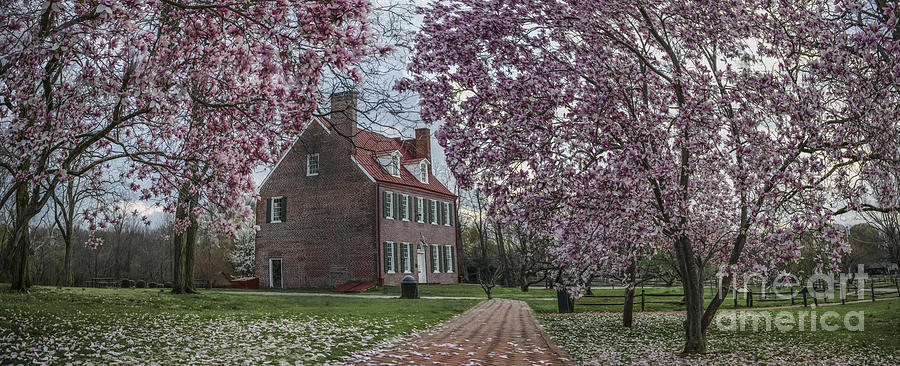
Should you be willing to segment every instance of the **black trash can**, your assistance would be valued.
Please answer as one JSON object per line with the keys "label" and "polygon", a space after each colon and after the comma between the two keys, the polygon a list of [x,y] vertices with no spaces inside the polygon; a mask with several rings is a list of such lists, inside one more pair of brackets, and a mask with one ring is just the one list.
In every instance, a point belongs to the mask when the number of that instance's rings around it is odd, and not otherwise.
{"label": "black trash can", "polygon": [[570,313],[574,311],[574,302],[572,298],[568,294],[567,290],[563,289],[557,291],[558,308],[559,313]]}
{"label": "black trash can", "polygon": [[411,275],[407,275],[402,279],[401,284],[401,298],[412,299],[417,299],[418,297],[417,284],[415,280]]}

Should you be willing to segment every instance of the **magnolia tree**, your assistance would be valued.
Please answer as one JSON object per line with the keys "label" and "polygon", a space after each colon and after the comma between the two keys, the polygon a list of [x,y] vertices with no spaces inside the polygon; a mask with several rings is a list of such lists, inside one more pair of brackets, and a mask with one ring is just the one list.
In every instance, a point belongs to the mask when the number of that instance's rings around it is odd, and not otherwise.
{"label": "magnolia tree", "polygon": [[[367,55],[387,50],[375,47],[366,18],[370,6],[363,0],[322,1],[176,1],[172,0],[90,1],[9,1],[0,6],[0,137],[0,165],[13,179],[3,188],[0,204],[15,206],[13,289],[28,288],[28,229],[30,220],[43,209],[55,187],[77,177],[96,179],[119,163],[128,167],[119,179],[143,199],[159,198],[169,211],[188,210],[176,222],[176,233],[184,230],[195,215],[201,199],[223,213],[222,228],[231,232],[237,224],[230,219],[248,214],[244,204],[254,188],[249,176],[257,164],[273,162],[276,153],[305,126],[316,105],[317,86],[324,73],[335,71],[353,74],[352,63]],[[91,210],[82,212],[93,230],[115,220],[115,215]],[[95,238],[88,245],[100,244]]]}
{"label": "magnolia tree", "polygon": [[899,129],[897,104],[900,48],[893,34],[898,9],[850,1],[718,1],[714,2],[642,1],[458,1],[434,3],[427,9],[410,69],[413,77],[397,86],[420,93],[421,116],[426,122],[443,124],[436,135],[459,182],[465,188],[475,187],[491,195],[494,208],[507,219],[554,240],[554,262],[569,267],[576,278],[585,278],[610,263],[621,270],[659,249],[674,254],[686,299],[685,353],[706,352],[706,331],[728,290],[720,287],[713,301],[704,306],[703,270],[714,269],[726,285],[751,272],[762,272],[799,257],[801,233],[831,243],[819,263],[827,269],[848,247],[830,224],[837,212],[879,208],[862,204],[867,191],[856,173],[868,169],[897,169],[897,142],[882,134]]}

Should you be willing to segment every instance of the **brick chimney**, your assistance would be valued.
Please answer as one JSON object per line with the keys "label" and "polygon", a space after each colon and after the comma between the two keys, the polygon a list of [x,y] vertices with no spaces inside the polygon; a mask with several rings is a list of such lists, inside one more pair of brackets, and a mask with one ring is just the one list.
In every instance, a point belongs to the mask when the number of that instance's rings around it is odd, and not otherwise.
{"label": "brick chimney", "polygon": [[415,130],[415,150],[418,155],[427,158],[430,162],[431,158],[430,135],[430,128],[419,128]]}
{"label": "brick chimney", "polygon": [[336,130],[339,133],[350,138],[350,142],[354,143],[358,129],[357,120],[357,95],[355,91],[350,90],[332,94],[330,99],[331,109],[330,117],[332,125]]}

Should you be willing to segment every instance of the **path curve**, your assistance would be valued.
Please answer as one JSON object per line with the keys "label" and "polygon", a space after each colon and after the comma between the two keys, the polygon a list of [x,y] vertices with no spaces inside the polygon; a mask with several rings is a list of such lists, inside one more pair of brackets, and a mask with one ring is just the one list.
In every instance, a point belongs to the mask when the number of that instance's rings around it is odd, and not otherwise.
{"label": "path curve", "polygon": [[380,365],[561,365],[570,363],[566,354],[553,344],[550,339],[537,322],[530,307],[523,301],[504,299],[492,299],[484,302],[440,325],[413,335],[386,348],[357,355],[346,361],[351,364]]}

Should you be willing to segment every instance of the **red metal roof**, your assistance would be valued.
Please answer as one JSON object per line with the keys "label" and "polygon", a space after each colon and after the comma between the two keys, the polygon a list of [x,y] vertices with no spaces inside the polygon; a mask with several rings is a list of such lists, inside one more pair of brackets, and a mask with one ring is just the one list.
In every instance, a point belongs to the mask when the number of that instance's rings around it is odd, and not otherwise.
{"label": "red metal roof", "polygon": [[377,160],[376,156],[399,151],[401,155],[401,163],[417,162],[423,160],[425,156],[417,156],[413,148],[413,140],[404,141],[399,138],[390,138],[372,131],[359,130],[355,138],[356,149],[353,156],[372,177],[378,182],[410,187],[452,197],[457,197],[445,187],[430,171],[429,174],[428,185],[419,181],[413,173],[409,171],[401,164],[400,171],[400,177],[391,176]]}

